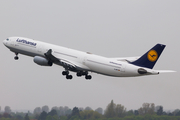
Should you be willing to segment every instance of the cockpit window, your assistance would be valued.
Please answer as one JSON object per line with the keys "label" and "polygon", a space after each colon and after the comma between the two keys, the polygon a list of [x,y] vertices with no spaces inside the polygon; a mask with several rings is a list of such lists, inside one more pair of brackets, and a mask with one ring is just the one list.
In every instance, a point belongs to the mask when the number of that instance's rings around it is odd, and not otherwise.
{"label": "cockpit window", "polygon": [[8,37],[6,40],[9,41]]}

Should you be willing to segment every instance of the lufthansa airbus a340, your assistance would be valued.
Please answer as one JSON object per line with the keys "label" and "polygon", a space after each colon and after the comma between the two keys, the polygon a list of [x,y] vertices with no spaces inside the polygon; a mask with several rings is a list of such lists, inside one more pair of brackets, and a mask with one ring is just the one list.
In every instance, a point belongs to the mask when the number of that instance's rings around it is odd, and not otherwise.
{"label": "lufthansa airbus a340", "polygon": [[27,38],[21,37],[9,37],[3,41],[3,44],[13,52],[15,53],[15,55],[14,59],[18,61],[18,54],[21,54],[33,57],[34,62],[39,65],[44,66],[51,66],[54,64],[62,66],[65,70],[62,73],[62,75],[66,76],[66,79],[72,79],[73,77],[70,73],[69,71],[76,72],[77,77],[83,76],[87,79],[91,79],[92,77],[89,73],[89,72],[93,72],[109,76],[120,77],[133,77],[137,76],[154,75],[165,72],[173,72],[175,71],[167,70],[153,70],[153,68],[165,47],[165,45],[161,44],[157,44],[147,52],[143,55],[140,57],[115,58],[109,58],[92,54],[88,52],[83,52],[51,44]]}

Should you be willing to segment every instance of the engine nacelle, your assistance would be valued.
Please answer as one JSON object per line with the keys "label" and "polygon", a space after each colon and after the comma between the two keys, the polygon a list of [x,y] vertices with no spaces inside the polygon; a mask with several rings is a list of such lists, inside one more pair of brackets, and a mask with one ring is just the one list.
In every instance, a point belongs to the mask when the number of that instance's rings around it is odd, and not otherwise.
{"label": "engine nacelle", "polygon": [[34,58],[34,62],[39,65],[44,66],[52,66],[53,63],[50,61],[49,61],[45,58],[39,56],[35,56]]}

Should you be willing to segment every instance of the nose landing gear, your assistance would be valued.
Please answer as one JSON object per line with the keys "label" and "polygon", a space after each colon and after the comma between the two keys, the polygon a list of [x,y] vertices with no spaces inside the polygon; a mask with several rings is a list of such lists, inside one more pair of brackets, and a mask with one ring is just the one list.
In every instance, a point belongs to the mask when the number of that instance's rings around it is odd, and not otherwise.
{"label": "nose landing gear", "polygon": [[19,53],[15,53],[16,57],[15,55],[14,59],[17,60],[19,59],[18,54]]}

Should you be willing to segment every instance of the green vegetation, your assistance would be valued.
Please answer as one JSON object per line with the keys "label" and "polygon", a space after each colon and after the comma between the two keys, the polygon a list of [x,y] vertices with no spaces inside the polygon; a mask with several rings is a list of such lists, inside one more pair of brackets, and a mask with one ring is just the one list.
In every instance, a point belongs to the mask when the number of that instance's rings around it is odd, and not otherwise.
{"label": "green vegetation", "polygon": [[49,111],[49,107],[47,106],[43,106],[42,108],[38,107],[35,108],[33,113],[28,112],[28,113],[22,113],[17,112],[15,113],[11,112],[10,106],[6,106],[3,113],[2,111],[0,114],[0,120],[180,120],[180,110],[178,109],[177,109],[172,112],[167,112],[163,111],[163,106],[157,106],[156,107],[154,103],[145,103],[137,110],[131,110],[127,111],[125,107],[123,105],[119,104],[115,104],[112,99],[112,101],[107,105],[103,115],[103,110],[102,108],[98,108],[94,111],[89,107],[84,108],[86,109],[75,107],[72,110],[66,106],[64,107],[53,107],[51,111]]}

